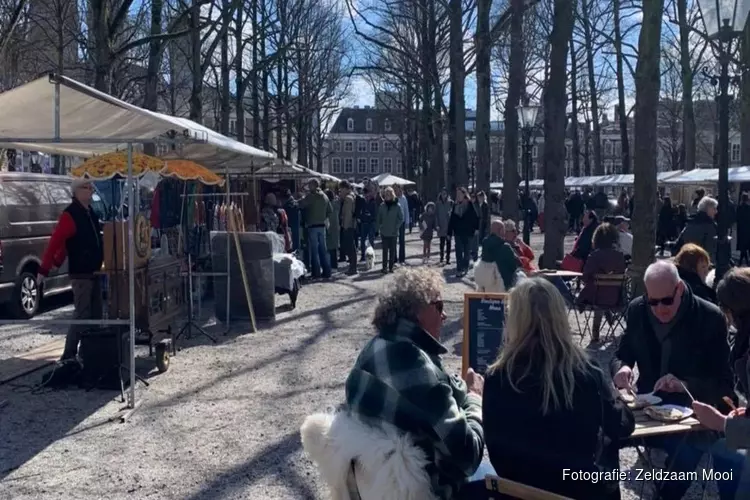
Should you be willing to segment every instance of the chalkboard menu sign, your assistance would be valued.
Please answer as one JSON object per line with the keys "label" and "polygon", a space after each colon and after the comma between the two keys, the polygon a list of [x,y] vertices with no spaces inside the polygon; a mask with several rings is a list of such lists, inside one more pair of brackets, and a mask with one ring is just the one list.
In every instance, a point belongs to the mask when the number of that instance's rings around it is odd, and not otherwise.
{"label": "chalkboard menu sign", "polygon": [[503,340],[505,320],[505,306],[508,296],[507,294],[493,293],[465,293],[464,300],[463,357],[462,370],[463,374],[470,368],[483,375],[488,367],[496,359]]}

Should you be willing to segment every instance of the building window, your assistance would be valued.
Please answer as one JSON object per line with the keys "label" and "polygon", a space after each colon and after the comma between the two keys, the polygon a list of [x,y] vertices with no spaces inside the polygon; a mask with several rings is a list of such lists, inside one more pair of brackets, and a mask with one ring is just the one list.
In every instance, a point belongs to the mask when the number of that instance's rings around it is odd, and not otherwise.
{"label": "building window", "polygon": [[401,158],[398,158],[396,161],[396,174],[401,174],[402,172],[402,164],[403,162]]}
{"label": "building window", "polygon": [[371,141],[370,146],[370,152],[373,153],[378,153],[379,151],[379,141]]}
{"label": "building window", "polygon": [[613,141],[612,145],[613,151],[613,156],[616,158],[620,158],[621,154],[621,149],[620,142],[616,141]]}
{"label": "building window", "polygon": [[367,132],[371,132],[372,130],[372,119],[368,118],[366,120],[366,130]]}
{"label": "building window", "polygon": [[344,144],[344,152],[353,152],[353,142],[351,141],[346,141]]}
{"label": "building window", "polygon": [[384,126],[384,131],[389,132],[391,131],[391,123],[389,119],[385,119]]}
{"label": "building window", "polygon": [[353,158],[345,158],[345,164],[344,162],[345,167],[344,172],[349,174],[353,173]]}
{"label": "building window", "polygon": [[532,148],[532,158],[535,159],[537,158],[538,154],[538,146],[536,145],[535,144]]}
{"label": "building window", "polygon": [[341,145],[340,141],[336,141],[338,140],[334,141],[333,142],[333,148],[334,152],[340,152],[341,150]]}
{"label": "building window", "polygon": [[358,144],[358,152],[367,152],[367,142],[365,141],[359,141]]}
{"label": "building window", "polygon": [[236,127],[237,123],[235,119],[230,119],[229,122],[229,133],[232,135],[236,135]]}
{"label": "building window", "polygon": [[612,155],[612,142],[608,140],[603,140],[604,146],[604,153],[607,157]]}
{"label": "building window", "polygon": [[389,152],[393,151],[393,144],[391,141],[387,140],[386,140],[384,141],[383,142],[383,151],[385,152]]}
{"label": "building window", "polygon": [[740,144],[738,143],[732,143],[731,146],[731,161],[734,162],[740,162],[741,152]]}
{"label": "building window", "polygon": [[622,172],[622,164],[618,162],[619,163],[615,163],[613,169],[613,173],[618,174]]}
{"label": "building window", "polygon": [[323,172],[326,173],[330,173],[328,160],[323,160]]}
{"label": "building window", "polygon": [[566,145],[566,154],[565,158],[568,159],[570,159],[572,150],[572,148],[570,145]]}
{"label": "building window", "polygon": [[366,174],[367,172],[367,162],[366,158],[359,158],[358,161],[358,173],[361,174]]}
{"label": "building window", "polygon": [[399,151],[402,151],[401,146],[401,140],[397,140],[395,144],[395,149]]}
{"label": "building window", "polygon": [[341,159],[339,158],[333,158],[332,161],[332,171],[334,174],[341,173]]}
{"label": "building window", "polygon": [[383,165],[383,172],[386,173],[391,173],[392,171],[392,159],[390,158],[384,158]]}
{"label": "building window", "polygon": [[379,159],[375,158],[371,158],[370,161],[370,172],[371,174],[375,174],[379,173]]}
{"label": "building window", "polygon": [[347,131],[352,132],[354,131],[354,122],[353,118],[348,118],[347,121]]}

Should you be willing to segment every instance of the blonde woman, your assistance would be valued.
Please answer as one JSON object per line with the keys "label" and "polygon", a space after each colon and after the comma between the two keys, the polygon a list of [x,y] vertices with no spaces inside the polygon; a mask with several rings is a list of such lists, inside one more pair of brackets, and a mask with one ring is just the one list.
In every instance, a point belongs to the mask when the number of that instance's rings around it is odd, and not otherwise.
{"label": "blonde woman", "polygon": [[[483,419],[486,443],[492,465],[500,476],[574,498],[619,499],[619,483],[578,481],[565,476],[563,470],[595,472],[614,469],[618,467],[618,442],[634,431],[634,416],[615,396],[614,388],[585,350],[575,343],[569,325],[565,301],[556,288],[545,279],[531,278],[518,283],[510,293],[504,333],[504,344],[498,359],[488,370],[483,397]],[[601,430],[613,443],[602,450]],[[600,461],[595,459],[600,451],[605,452]]]}

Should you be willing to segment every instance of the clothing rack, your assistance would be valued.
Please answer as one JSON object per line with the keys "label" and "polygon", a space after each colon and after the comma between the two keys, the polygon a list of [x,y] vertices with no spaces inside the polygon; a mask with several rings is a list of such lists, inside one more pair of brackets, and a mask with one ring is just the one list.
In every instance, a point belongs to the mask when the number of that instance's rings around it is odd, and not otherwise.
{"label": "clothing rack", "polygon": [[[231,251],[230,238],[227,238],[227,271],[223,273],[215,272],[200,272],[194,273],[192,270],[192,258],[188,254],[188,272],[184,274],[188,279],[189,292],[188,305],[189,303],[188,321],[179,332],[177,338],[186,331],[189,338],[193,326],[205,336],[216,342],[203,328],[198,325],[193,324],[193,313],[192,306],[194,298],[193,296],[192,277],[198,277],[199,288],[201,278],[206,277],[225,277],[227,281],[226,289],[226,328],[222,335],[227,335],[230,329],[230,315],[231,275],[230,271],[231,257]],[[240,192],[235,193],[228,191],[229,184],[228,179],[225,183],[228,189],[225,193],[196,193],[180,194],[181,198],[225,197],[228,205],[232,196],[238,197],[249,196],[251,194]],[[201,307],[199,302],[198,310],[200,311]]]}

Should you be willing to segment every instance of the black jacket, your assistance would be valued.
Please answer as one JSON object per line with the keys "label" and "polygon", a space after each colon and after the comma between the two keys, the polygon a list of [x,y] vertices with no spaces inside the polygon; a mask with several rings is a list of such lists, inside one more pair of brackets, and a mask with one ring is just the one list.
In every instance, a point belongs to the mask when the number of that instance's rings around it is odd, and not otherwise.
{"label": "black jacket", "polygon": [[[734,397],[734,382],[729,360],[728,332],[725,318],[718,307],[694,295],[688,286],[681,299],[687,302],[687,308],[668,337],[671,342],[671,354],[666,362],[668,372],[686,382],[688,389],[694,398],[725,411],[730,410],[722,400],[724,396]],[[638,391],[644,393],[651,392],[656,381],[667,373],[661,373],[662,346],[652,328],[647,303],[643,296],[631,301],[626,316],[626,328],[610,366],[613,375],[624,365],[632,367],[637,365],[639,374],[637,383]],[[683,395],[678,395],[673,402],[690,405],[689,399],[685,400]]]}
{"label": "black jacket", "polygon": [[677,245],[679,250],[684,244],[691,243],[698,245],[706,251],[714,263],[716,258],[716,246],[717,226],[714,220],[704,212],[699,212],[688,219],[685,227],[678,239]]}
{"label": "black jacket", "polygon": [[706,285],[697,273],[678,266],[679,277],[689,286],[694,295],[714,304],[717,304],[717,299],[716,292],[710,287]]}
{"label": "black jacket", "polygon": [[[519,392],[512,388],[504,371],[490,373],[485,380],[483,400],[483,423],[486,446],[493,466],[499,476],[577,499],[608,499],[603,483],[565,480],[562,473],[564,469],[591,471],[600,470],[596,457],[601,445],[599,431],[612,440],[619,441],[627,437],[634,431],[634,415],[617,399],[611,382],[605,380],[602,371],[592,368],[576,375],[572,409],[552,409],[545,415],[541,413],[542,397],[539,381],[542,363],[531,361],[532,365],[540,368],[530,370],[528,376],[516,384]],[[521,369],[526,369],[526,363],[521,363]]]}
{"label": "black jacket", "polygon": [[462,216],[459,216],[456,212],[456,205],[453,206],[449,222],[448,230],[448,234],[458,237],[468,238],[474,235],[474,232],[479,228],[479,218],[475,209],[474,208],[473,203],[469,202]]}
{"label": "black jacket", "polygon": [[76,230],[74,235],[66,241],[66,249],[68,260],[68,271],[71,276],[89,276],[101,269],[103,261],[103,242],[99,218],[91,207],[86,208],[75,200],[64,210],[71,216],[75,224]]}

